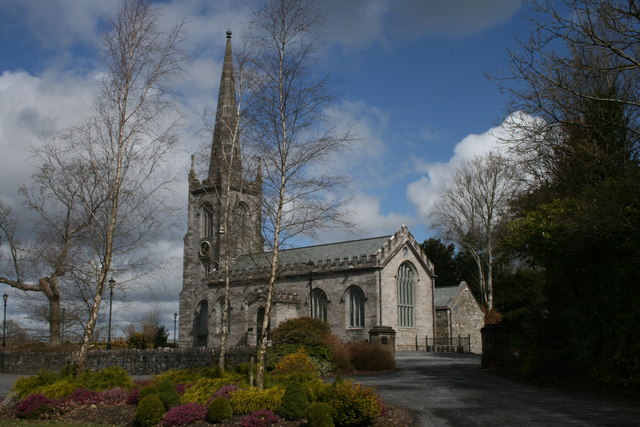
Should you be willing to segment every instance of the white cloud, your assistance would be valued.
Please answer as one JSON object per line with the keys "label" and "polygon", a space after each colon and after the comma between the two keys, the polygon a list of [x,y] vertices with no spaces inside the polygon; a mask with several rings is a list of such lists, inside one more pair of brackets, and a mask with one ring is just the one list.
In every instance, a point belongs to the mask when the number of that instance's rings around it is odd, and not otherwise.
{"label": "white cloud", "polygon": [[29,182],[33,167],[29,154],[29,147],[37,145],[43,136],[79,123],[92,106],[94,93],[99,83],[93,74],[79,77],[72,74],[56,73],[47,73],[40,77],[31,75],[25,72],[13,72],[5,71],[0,76],[0,153],[0,169],[3,173],[3,178],[0,182],[0,200],[13,206],[17,204],[15,200],[18,186]]}
{"label": "white cloud", "polygon": [[407,196],[416,209],[421,219],[428,224],[434,207],[439,200],[439,193],[450,181],[455,171],[462,163],[480,155],[493,151],[499,151],[504,153],[504,148],[498,141],[507,135],[508,123],[512,120],[526,120],[528,117],[522,117],[520,112],[508,118],[499,126],[492,128],[481,134],[472,134],[465,137],[455,146],[453,156],[446,162],[429,162],[419,158],[413,158],[413,166],[416,171],[425,174],[417,180],[409,184],[407,188]]}

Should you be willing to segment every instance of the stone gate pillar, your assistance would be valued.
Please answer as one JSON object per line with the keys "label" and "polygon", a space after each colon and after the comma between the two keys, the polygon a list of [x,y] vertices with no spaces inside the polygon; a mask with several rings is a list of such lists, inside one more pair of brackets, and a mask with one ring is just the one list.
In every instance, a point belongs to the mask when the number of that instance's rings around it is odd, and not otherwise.
{"label": "stone gate pillar", "polygon": [[369,332],[370,342],[373,344],[377,344],[389,351],[395,360],[395,341],[396,331],[392,327],[386,326],[374,326]]}

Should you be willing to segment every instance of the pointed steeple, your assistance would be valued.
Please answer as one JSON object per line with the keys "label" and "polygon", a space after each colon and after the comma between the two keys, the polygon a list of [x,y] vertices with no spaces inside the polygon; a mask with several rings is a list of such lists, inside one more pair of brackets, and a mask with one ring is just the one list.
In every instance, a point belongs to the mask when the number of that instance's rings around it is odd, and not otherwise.
{"label": "pointed steeple", "polygon": [[233,61],[231,43],[231,31],[227,30],[226,35],[227,39],[220,83],[210,163],[208,178],[213,178],[224,172],[228,166],[232,168],[234,176],[241,176],[241,163],[239,145],[239,133],[234,75],[233,70]]}

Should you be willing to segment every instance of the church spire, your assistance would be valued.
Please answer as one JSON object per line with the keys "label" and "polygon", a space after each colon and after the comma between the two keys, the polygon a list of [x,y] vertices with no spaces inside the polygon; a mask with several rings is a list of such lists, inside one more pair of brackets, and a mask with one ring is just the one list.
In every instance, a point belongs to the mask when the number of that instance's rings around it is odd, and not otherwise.
{"label": "church spire", "polygon": [[232,168],[234,177],[241,175],[241,163],[239,145],[239,132],[233,64],[231,41],[232,32],[228,29],[226,33],[227,38],[221,78],[218,99],[208,178],[213,178],[225,171],[228,164]]}

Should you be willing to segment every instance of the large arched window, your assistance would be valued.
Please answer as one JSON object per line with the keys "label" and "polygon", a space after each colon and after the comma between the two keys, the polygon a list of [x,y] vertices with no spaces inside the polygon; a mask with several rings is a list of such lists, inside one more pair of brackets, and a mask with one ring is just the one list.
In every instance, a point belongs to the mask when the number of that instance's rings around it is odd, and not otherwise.
{"label": "large arched window", "polygon": [[214,236],[214,210],[211,204],[206,203],[202,206],[203,214],[203,219],[202,238],[210,238]]}
{"label": "large arched window", "polygon": [[233,215],[233,228],[234,238],[240,239],[244,237],[247,232],[246,228],[248,224],[249,213],[249,209],[247,204],[243,202],[239,202],[234,210]]}
{"label": "large arched window", "polygon": [[364,327],[365,309],[365,296],[364,292],[360,287],[356,286],[351,286],[349,289],[349,327],[356,328],[360,328]]}
{"label": "large arched window", "polygon": [[202,300],[197,306],[194,318],[193,337],[193,343],[194,347],[207,347],[208,329],[208,300]]}
{"label": "large arched window", "polygon": [[403,263],[398,270],[397,279],[397,300],[398,322],[398,327],[414,327],[414,320],[415,316],[414,311],[414,292],[415,272],[409,263]]}
{"label": "large arched window", "polygon": [[327,295],[323,290],[319,288],[315,288],[311,293],[311,313],[313,318],[321,320],[327,322],[327,311],[328,299]]}

